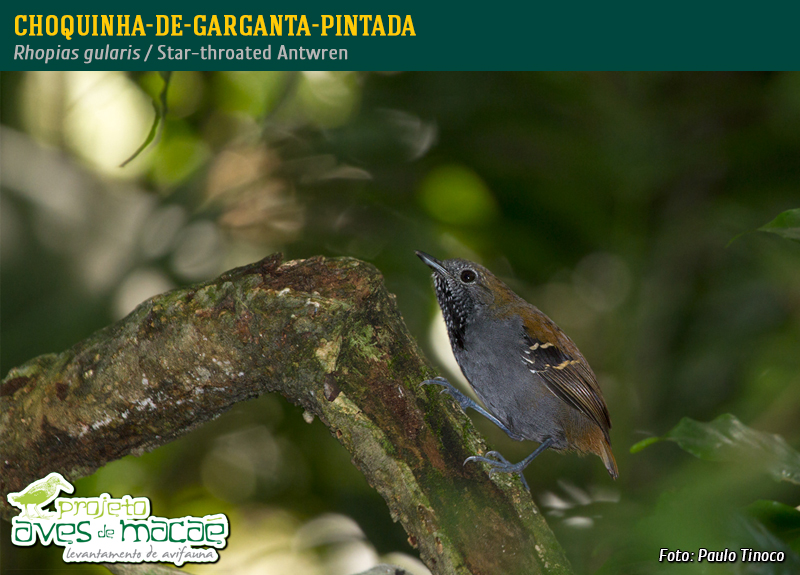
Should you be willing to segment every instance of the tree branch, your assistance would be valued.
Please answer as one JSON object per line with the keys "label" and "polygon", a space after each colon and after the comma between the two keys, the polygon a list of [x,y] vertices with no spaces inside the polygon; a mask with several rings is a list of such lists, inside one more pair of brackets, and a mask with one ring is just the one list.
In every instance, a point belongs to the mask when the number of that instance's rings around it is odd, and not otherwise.
{"label": "tree branch", "polygon": [[55,470],[71,480],[87,475],[114,459],[155,449],[217,416],[237,402],[275,391],[319,418],[352,455],[353,462],[387,501],[392,518],[401,522],[433,574],[572,573],[565,554],[533,502],[514,477],[500,474],[491,479],[479,465],[461,465],[467,456],[486,451],[484,444],[455,404],[419,382],[434,375],[406,327],[376,268],[358,260],[313,258],[282,263],[278,254],[254,264],[232,270],[210,282],[152,297],[123,320],[101,330],[64,353],[43,355],[11,371],[0,384],[0,443],[3,447],[0,510],[7,520],[14,514],[4,497]]}

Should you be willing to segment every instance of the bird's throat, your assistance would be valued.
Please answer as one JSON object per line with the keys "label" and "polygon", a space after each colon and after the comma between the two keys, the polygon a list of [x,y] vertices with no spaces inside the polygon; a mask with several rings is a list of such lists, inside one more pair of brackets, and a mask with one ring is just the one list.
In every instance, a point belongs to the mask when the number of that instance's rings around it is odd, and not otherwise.
{"label": "bird's throat", "polygon": [[434,281],[437,298],[443,315],[453,349],[464,350],[464,340],[469,323],[468,319],[473,309],[471,298],[461,290],[453,288],[450,282],[443,278],[436,276]]}

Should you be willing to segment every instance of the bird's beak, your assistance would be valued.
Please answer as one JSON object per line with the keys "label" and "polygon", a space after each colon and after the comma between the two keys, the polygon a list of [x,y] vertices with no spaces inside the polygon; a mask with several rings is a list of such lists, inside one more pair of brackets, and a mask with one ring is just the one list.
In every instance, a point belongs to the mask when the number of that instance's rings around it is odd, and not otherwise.
{"label": "bird's beak", "polygon": [[436,272],[447,276],[451,275],[444,267],[440,261],[429,255],[425,253],[420,251],[415,251],[416,255],[427,265]]}

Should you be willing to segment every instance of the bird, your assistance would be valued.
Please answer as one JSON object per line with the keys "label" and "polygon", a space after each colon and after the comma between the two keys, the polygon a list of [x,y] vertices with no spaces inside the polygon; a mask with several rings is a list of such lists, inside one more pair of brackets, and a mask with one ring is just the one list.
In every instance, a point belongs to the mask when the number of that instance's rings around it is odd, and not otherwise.
{"label": "bird", "polygon": [[514,440],[531,440],[540,444],[535,451],[518,463],[511,463],[496,451],[490,451],[484,456],[473,455],[463,462],[483,462],[490,466],[489,475],[499,472],[518,474],[526,490],[530,491],[522,471],[546,449],[583,455],[591,453],[601,458],[610,476],[616,480],[619,475],[610,440],[611,421],[606,404],[594,373],[574,342],[545,314],[519,296],[482,265],[463,259],[438,260],[420,250],[416,254],[432,271],[435,293],[443,315],[454,356],[468,382],[485,408],[440,377],[424,381],[421,385],[437,385],[458,402],[462,410],[473,409],[490,420]]}
{"label": "bird", "polygon": [[69,493],[73,493],[74,487],[68,482],[58,472],[53,472],[44,478],[36,481],[30,484],[20,492],[14,493],[9,493],[7,499],[13,505],[21,509],[26,517],[30,518],[37,517],[42,518],[42,507],[48,503],[57,496],[61,489]]}

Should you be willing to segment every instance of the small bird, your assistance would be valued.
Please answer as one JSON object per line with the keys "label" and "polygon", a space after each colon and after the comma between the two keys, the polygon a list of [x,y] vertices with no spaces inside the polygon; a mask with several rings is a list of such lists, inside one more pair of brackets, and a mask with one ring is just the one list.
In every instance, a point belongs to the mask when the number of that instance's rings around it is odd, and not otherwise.
{"label": "small bird", "polygon": [[472,408],[488,418],[515,440],[533,440],[541,445],[520,463],[512,464],[496,451],[487,452],[487,457],[473,456],[464,461],[485,462],[491,466],[490,475],[496,472],[517,473],[528,490],[523,471],[531,461],[546,449],[598,454],[612,479],[618,478],[618,470],[611,448],[609,433],[611,422],[606,405],[592,369],[571,339],[546,315],[516,294],[484,267],[463,259],[438,260],[419,250],[415,254],[432,269],[436,296],[443,315],[454,355],[466,378],[486,409],[459,391],[443,378],[427,380],[422,385],[439,385],[465,409]]}

